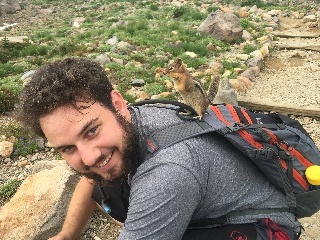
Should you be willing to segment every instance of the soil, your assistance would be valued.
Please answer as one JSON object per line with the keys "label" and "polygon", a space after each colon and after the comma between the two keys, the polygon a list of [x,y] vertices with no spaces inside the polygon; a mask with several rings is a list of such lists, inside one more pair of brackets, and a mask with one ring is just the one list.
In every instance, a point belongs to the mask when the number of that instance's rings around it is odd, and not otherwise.
{"label": "soil", "polygon": [[[254,86],[251,90],[241,94],[247,96],[271,100],[275,102],[288,103],[292,103],[298,106],[320,106],[320,47],[318,51],[307,51],[302,49],[290,50],[281,50],[274,48],[265,62],[265,66],[255,81]],[[105,216],[96,213],[92,218],[87,230],[81,239],[92,239],[99,240],[116,239],[120,229]],[[293,17],[280,18],[279,32],[295,34],[320,34],[320,27],[310,28],[300,19],[296,19]],[[302,219],[301,220],[305,230],[302,234],[301,240],[313,240],[320,239],[320,211],[311,217]],[[318,147],[320,148],[320,137],[319,133],[320,125],[320,117],[298,116],[291,116],[298,119],[304,126],[313,138]],[[278,44],[289,44],[299,46],[311,45],[313,46],[320,45],[320,37],[316,38],[275,38],[271,45],[274,47]],[[23,11],[24,16],[20,18],[15,16],[13,22],[19,21],[19,19],[27,19],[27,12]]]}

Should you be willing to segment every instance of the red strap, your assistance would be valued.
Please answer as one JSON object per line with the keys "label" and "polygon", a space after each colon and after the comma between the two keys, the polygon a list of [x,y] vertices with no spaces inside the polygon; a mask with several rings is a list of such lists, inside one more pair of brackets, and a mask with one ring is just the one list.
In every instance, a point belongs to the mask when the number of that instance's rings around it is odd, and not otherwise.
{"label": "red strap", "polygon": [[240,123],[240,119],[235,109],[234,110],[234,106],[230,104],[227,104],[226,106],[230,112],[233,118],[236,122]]}
{"label": "red strap", "polygon": [[[280,144],[281,148],[289,152],[290,152],[291,155],[296,157],[297,160],[306,168],[313,165],[309,160],[305,158],[302,154],[293,147],[291,146],[288,147],[285,143],[279,141],[278,137],[273,133],[267,129],[264,128],[264,129],[268,134],[271,138],[270,143],[273,144],[277,143]],[[298,183],[306,190],[310,189],[309,188],[309,185],[307,181],[301,175],[296,169],[293,169],[293,176]],[[281,160],[281,164],[287,171],[287,165],[284,160]]]}
{"label": "red strap", "polygon": [[[301,186],[302,187],[307,191],[309,189],[309,185],[308,183],[297,170],[293,168],[293,176],[294,178]],[[286,171],[288,167],[287,166],[286,162],[282,159],[280,159],[280,162],[282,166]]]}
{"label": "red strap", "polygon": [[290,154],[296,157],[302,165],[306,168],[312,166],[313,164],[307,159],[298,151],[292,146],[289,146],[289,147],[284,143],[279,141],[279,140],[275,134],[268,130],[264,128],[264,130],[268,133],[271,138],[271,139],[270,143],[274,144],[275,143],[279,143],[283,149],[284,149],[290,152]]}
{"label": "red strap", "polygon": [[226,120],[220,110],[218,106],[211,106],[211,108],[221,122],[225,123],[227,126],[231,126],[232,124],[232,123]]}
{"label": "red strap", "polygon": [[248,124],[252,124],[253,123],[250,117],[244,108],[240,108],[242,113],[246,119],[248,123]]}
{"label": "red strap", "polygon": [[269,240],[273,240],[273,235],[275,238],[275,240],[290,240],[290,238],[288,234],[280,227],[271,220],[272,219],[266,218],[265,221],[265,225],[266,225],[269,237]]}

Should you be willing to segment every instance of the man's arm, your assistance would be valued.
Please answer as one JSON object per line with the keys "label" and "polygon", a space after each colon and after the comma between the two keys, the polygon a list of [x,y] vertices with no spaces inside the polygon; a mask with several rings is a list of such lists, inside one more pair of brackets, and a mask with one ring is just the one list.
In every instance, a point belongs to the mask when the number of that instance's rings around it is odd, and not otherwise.
{"label": "man's arm", "polygon": [[49,239],[52,240],[70,240],[77,239],[81,234],[85,226],[91,215],[94,210],[98,209],[96,202],[91,198],[92,193],[94,185],[90,183],[86,177],[82,177],[76,187],[70,202],[65,220],[61,230],[59,234]]}

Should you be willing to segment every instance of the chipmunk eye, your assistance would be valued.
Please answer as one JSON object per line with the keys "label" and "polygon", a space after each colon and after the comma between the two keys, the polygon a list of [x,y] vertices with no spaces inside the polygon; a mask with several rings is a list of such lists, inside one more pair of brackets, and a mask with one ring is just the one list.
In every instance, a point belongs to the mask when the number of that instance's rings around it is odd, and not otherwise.
{"label": "chipmunk eye", "polygon": [[169,67],[169,71],[173,71],[175,69],[173,67]]}

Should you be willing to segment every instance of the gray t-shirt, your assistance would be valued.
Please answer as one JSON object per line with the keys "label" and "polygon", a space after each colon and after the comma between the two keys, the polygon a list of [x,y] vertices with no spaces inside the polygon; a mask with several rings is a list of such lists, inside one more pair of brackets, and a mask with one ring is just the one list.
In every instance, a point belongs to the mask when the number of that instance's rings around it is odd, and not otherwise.
{"label": "gray t-shirt", "polygon": [[[196,222],[202,219],[215,218],[225,215],[230,212],[251,209],[287,208],[285,195],[277,190],[262,174],[256,166],[226,140],[217,134],[212,133],[185,140],[159,151],[149,159],[145,160],[141,159],[141,163],[130,182],[131,187],[128,212],[124,227],[118,239],[153,239],[170,240],[181,239],[190,222]],[[137,107],[131,111],[133,122],[139,134],[139,145],[144,146],[146,137],[155,130],[182,121],[172,109],[149,106]],[[291,213],[274,213],[270,214],[259,214],[242,216],[233,216],[228,219],[228,223],[244,223],[255,222],[260,218],[270,217],[274,222],[298,231],[300,225]]]}

